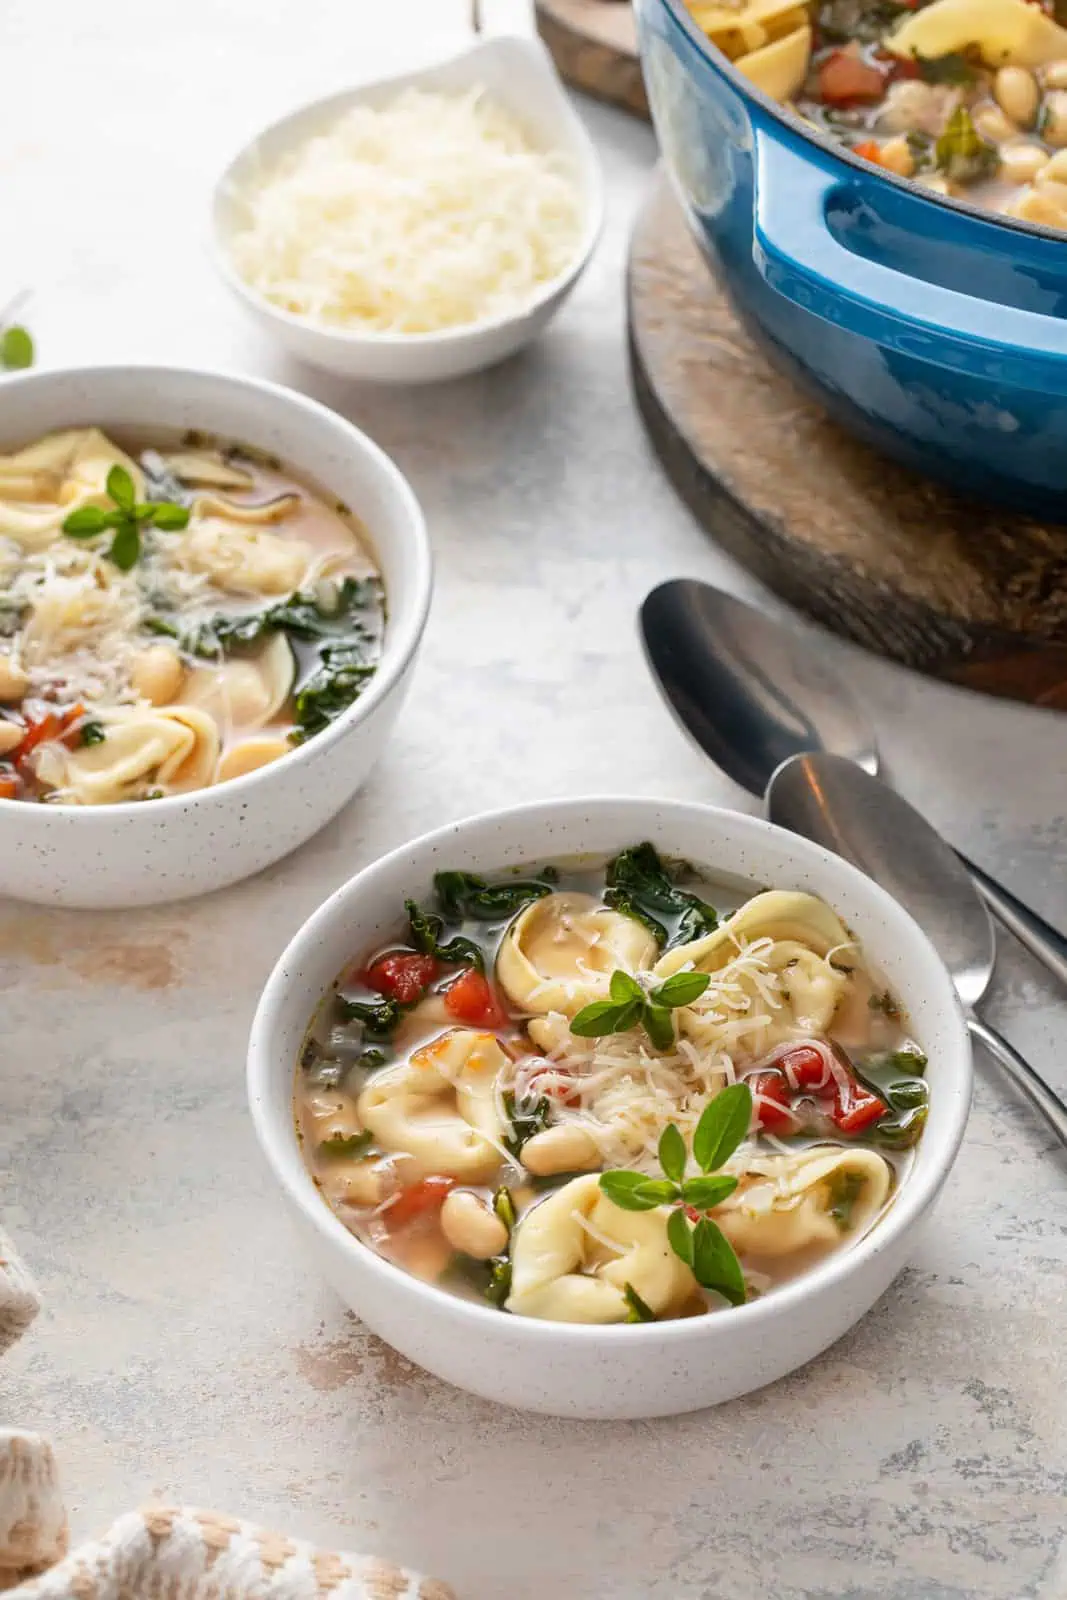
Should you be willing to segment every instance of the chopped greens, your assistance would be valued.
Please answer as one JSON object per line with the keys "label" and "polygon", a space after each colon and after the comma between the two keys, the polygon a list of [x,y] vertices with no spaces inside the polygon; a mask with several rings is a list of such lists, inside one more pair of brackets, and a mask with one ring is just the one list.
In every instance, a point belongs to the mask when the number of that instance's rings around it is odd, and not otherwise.
{"label": "chopped greens", "polygon": [[980,138],[967,107],[957,106],[950,116],[944,130],[935,143],[935,158],[937,167],[953,180],[965,183],[971,182],[994,171],[1000,161],[995,147]]}
{"label": "chopped greens", "polygon": [[551,882],[546,878],[542,880],[504,880],[493,883],[470,873],[458,871],[445,871],[435,874],[434,885],[439,905],[446,917],[455,920],[467,918],[489,921],[512,916],[529,901],[546,896],[552,892]]}
{"label": "chopped greens", "polygon": [[367,1002],[355,1001],[339,996],[341,1013],[345,1020],[357,1020],[362,1022],[368,1035],[374,1038],[388,1039],[398,1024],[403,1009],[397,1001],[384,998]]}
{"label": "chopped greens", "polygon": [[357,699],[376,670],[375,664],[367,663],[363,645],[330,645],[321,650],[319,668],[295,696],[295,728],[290,735],[290,742],[299,744],[324,730]]}
{"label": "chopped greens", "polygon": [[842,1172],[834,1175],[830,1185],[830,1205],[827,1212],[843,1233],[850,1228],[854,1208],[863,1193],[866,1181],[863,1175],[855,1172]]}
{"label": "chopped greens", "polygon": [[[652,843],[645,842],[621,852],[608,864],[605,903],[622,913],[633,917],[644,925],[662,948],[670,949],[714,931],[719,924],[715,909],[695,895],[679,889]],[[678,920],[672,936],[652,912],[664,912]]]}
{"label": "chopped greens", "polygon": [[525,1144],[537,1134],[544,1131],[547,1126],[551,1108],[547,1098],[541,1097],[528,1101],[517,1102],[514,1092],[508,1091],[503,1094],[504,1111],[511,1131],[502,1142],[512,1155],[519,1157]]}
{"label": "chopped greens", "polygon": [[962,53],[950,52],[938,57],[925,57],[919,56],[915,58],[921,79],[927,83],[957,86],[968,86],[976,81],[976,68]]}
{"label": "chopped greens", "polygon": [[98,721],[89,720],[82,723],[79,729],[80,740],[81,746],[91,746],[103,743],[106,739],[105,727]]}
{"label": "chopped greens", "polygon": [[320,1142],[318,1147],[320,1151],[332,1156],[354,1156],[363,1154],[373,1144],[373,1135],[368,1129],[357,1134],[351,1135],[335,1134]]}
{"label": "chopped greens", "polygon": [[655,1322],[656,1315],[628,1281],[623,1287],[623,1295],[629,1309],[629,1314],[626,1320],[630,1323],[640,1323]]}
{"label": "chopped greens", "polygon": [[459,934],[445,944],[440,942],[444,927],[443,920],[434,913],[424,911],[413,900],[405,900],[404,905],[409,921],[409,939],[415,950],[422,954],[432,956],[446,964],[469,966],[484,972],[484,955],[479,945]]}

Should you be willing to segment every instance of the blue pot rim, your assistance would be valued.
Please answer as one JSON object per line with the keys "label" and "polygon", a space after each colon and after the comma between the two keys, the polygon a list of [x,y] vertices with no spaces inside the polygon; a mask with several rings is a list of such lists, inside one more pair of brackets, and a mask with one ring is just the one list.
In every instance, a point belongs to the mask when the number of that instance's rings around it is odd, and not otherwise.
{"label": "blue pot rim", "polygon": [[847,147],[824,134],[794,112],[771,98],[744,75],[695,23],[685,0],[656,0],[714,71],[729,80],[738,93],[791,132],[844,166],[858,170],[867,179],[893,185],[931,205],[960,212],[993,230],[1002,229],[1048,240],[1067,248],[1067,231],[990,211],[960,197],[939,194],[912,180],[878,167],[853,154]]}

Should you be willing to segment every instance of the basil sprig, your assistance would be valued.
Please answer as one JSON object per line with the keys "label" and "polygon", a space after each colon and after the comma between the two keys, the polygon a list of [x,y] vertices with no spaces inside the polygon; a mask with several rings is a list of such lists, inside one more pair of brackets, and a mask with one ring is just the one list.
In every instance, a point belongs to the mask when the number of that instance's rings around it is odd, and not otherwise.
{"label": "basil sprig", "polygon": [[[713,1175],[726,1162],[747,1135],[752,1115],[752,1095],[747,1083],[740,1082],[723,1089],[704,1109],[693,1137],[692,1154],[700,1175],[686,1178],[687,1152],[683,1135],[674,1123],[666,1125],[659,1142],[658,1156],[664,1179],[656,1179],[627,1169],[603,1172],[598,1185],[607,1198],[623,1210],[648,1211],[668,1203],[673,1209],[667,1223],[667,1238],[675,1254],[691,1268],[698,1283],[736,1305],[744,1303],[747,1293],[741,1265],[728,1239],[707,1213],[733,1193],[739,1180],[730,1174]],[[643,1320],[630,1296],[626,1296],[632,1320]],[[703,1213],[694,1224],[688,1214],[691,1209]]]}
{"label": "basil sprig", "polygon": [[25,327],[19,324],[9,324],[0,329],[0,367],[10,371],[27,369],[33,365],[35,354],[33,338]]}
{"label": "basil sprig", "polygon": [[191,513],[188,508],[169,501],[137,502],[134,482],[129,472],[118,463],[111,467],[106,480],[106,492],[112,503],[111,511],[96,505],[84,505],[71,512],[62,523],[62,532],[75,539],[92,539],[109,529],[115,530],[107,554],[109,559],[122,571],[130,571],[141,556],[143,531],[150,527],[171,531],[185,529]]}
{"label": "basil sprig", "polygon": [[689,1005],[703,994],[710,981],[708,974],[682,971],[647,993],[633,977],[621,970],[612,973],[609,989],[610,999],[591,1003],[577,1013],[570,1023],[570,1033],[582,1037],[599,1037],[628,1031],[638,1025],[643,1027],[654,1047],[661,1050],[671,1049],[675,1041],[674,1023],[670,1011]]}

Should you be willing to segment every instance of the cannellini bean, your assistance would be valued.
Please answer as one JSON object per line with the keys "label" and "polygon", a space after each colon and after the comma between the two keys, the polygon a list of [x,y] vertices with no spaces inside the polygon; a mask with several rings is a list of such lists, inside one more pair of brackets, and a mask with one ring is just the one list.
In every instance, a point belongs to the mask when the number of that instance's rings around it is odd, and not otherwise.
{"label": "cannellini bean", "polygon": [[0,757],[9,754],[19,746],[25,736],[26,730],[23,726],[17,723],[0,719]]}
{"label": "cannellini bean", "polygon": [[974,112],[972,120],[976,130],[982,137],[999,145],[1018,135],[1019,127],[997,106],[991,104],[983,106]]}
{"label": "cannellini bean", "polygon": [[523,1145],[521,1160],[527,1170],[537,1176],[550,1176],[565,1172],[579,1172],[593,1170],[600,1165],[600,1153],[592,1137],[582,1128],[573,1124],[560,1124],[535,1135]]}
{"label": "cannellini bean", "polygon": [[378,1161],[373,1158],[353,1161],[333,1163],[321,1176],[322,1187],[328,1198],[338,1203],[359,1207],[377,1206],[384,1197],[385,1185]]}
{"label": "cannellini bean", "polygon": [[148,647],[135,657],[130,668],[131,684],[138,695],[155,706],[170,705],[178,696],[184,675],[184,669],[177,651],[169,644],[159,643]]}
{"label": "cannellini bean", "polygon": [[1051,180],[1059,184],[1067,183],[1067,150],[1060,150],[1049,158],[1046,153],[1042,166],[1034,176],[1039,176],[1042,185]]}
{"label": "cannellini bean", "polygon": [[487,1260],[501,1253],[507,1246],[508,1230],[503,1221],[474,1193],[464,1190],[455,1190],[447,1196],[441,1209],[440,1222],[445,1236],[454,1249],[479,1260]]}
{"label": "cannellini bean", "polygon": [[9,656],[0,652],[0,702],[18,702],[23,698],[29,686],[29,675]]}
{"label": "cannellini bean", "polygon": [[1003,147],[1000,152],[1001,169],[1000,174],[1008,181],[1022,184],[1033,180],[1049,163],[1050,159],[1043,147],[1030,143],[1018,143]]}
{"label": "cannellini bean", "polygon": [[915,169],[915,161],[905,136],[897,136],[882,142],[879,153],[879,164],[902,177],[911,177]]}
{"label": "cannellini bean", "polygon": [[1033,74],[1024,67],[1011,65],[998,68],[994,80],[994,95],[1003,112],[1015,123],[1023,127],[1030,127],[1035,120],[1040,100],[1039,89]]}
{"label": "cannellini bean", "polygon": [[222,782],[259,769],[287,753],[290,747],[284,740],[276,738],[260,738],[246,740],[232,747],[223,755],[218,768],[217,781]]}
{"label": "cannellini bean", "polygon": [[347,1138],[355,1136],[363,1131],[355,1100],[344,1092],[332,1091],[311,1096],[307,1102],[308,1113],[316,1140],[323,1141],[335,1138]]}
{"label": "cannellini bean", "polygon": [[1067,89],[1067,60],[1058,60],[1047,64],[1043,72],[1043,79],[1045,87],[1049,89]]}
{"label": "cannellini bean", "polygon": [[1039,129],[1041,135],[1047,143],[1057,147],[1067,146],[1067,90],[1054,90],[1046,96],[1044,110]]}

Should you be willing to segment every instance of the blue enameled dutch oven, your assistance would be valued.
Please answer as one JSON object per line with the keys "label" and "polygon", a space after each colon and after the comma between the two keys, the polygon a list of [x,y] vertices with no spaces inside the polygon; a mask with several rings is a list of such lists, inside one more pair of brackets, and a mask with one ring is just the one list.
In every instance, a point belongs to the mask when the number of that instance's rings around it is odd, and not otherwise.
{"label": "blue enameled dutch oven", "polygon": [[695,235],[745,321],[778,360],[851,431],[894,458],[967,492],[1067,523],[1067,234],[1005,219],[924,189],[854,157],[762,94],[700,33],[680,0],[635,0],[647,90],[659,139]]}

